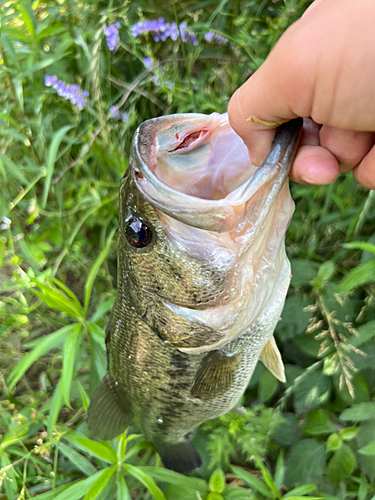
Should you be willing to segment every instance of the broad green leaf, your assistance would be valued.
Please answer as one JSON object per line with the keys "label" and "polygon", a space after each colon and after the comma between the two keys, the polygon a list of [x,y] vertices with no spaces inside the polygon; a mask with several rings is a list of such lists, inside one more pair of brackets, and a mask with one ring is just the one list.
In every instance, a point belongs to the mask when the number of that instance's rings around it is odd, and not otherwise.
{"label": "broad green leaf", "polygon": [[112,230],[108,238],[107,239],[105,247],[100,253],[94,264],[91,267],[90,272],[85,284],[84,309],[84,315],[86,316],[91,294],[92,288],[97,274],[101,266],[108,254],[112,241],[115,230]]}
{"label": "broad green leaf", "polygon": [[94,441],[90,439],[77,438],[77,441],[86,448],[99,458],[108,461],[112,463],[117,463],[117,457],[115,452],[109,443],[101,442],[101,443]]}
{"label": "broad green leaf", "polygon": [[323,409],[312,409],[307,415],[300,429],[307,434],[314,435],[329,434],[335,431],[336,429]]}
{"label": "broad green leaf", "polygon": [[340,434],[336,433],[333,433],[328,437],[326,445],[326,450],[327,452],[332,451],[334,451],[340,448],[341,445],[343,440]]}
{"label": "broad green leaf", "polygon": [[67,133],[73,126],[68,125],[63,127],[55,133],[51,142],[48,153],[46,165],[47,171],[47,175],[45,181],[43,195],[41,205],[43,209],[45,208],[50,187],[55,164],[58,150],[61,142]]}
{"label": "broad green leaf", "polygon": [[369,261],[359,265],[348,273],[342,280],[340,284],[338,289],[340,293],[347,293],[356,287],[364,284],[371,283],[375,282],[375,258]]}
{"label": "broad green leaf", "polygon": [[63,394],[63,398],[66,405],[71,409],[70,402],[70,393],[73,376],[74,366],[76,354],[81,338],[83,334],[81,327],[81,325],[77,324],[75,329],[69,334],[64,343],[62,376],[61,379]]}
{"label": "broad green leaf", "polygon": [[268,499],[275,498],[274,492],[269,489],[265,484],[254,476],[249,472],[239,467],[231,466],[232,472],[241,479],[248,485],[255,490],[263,495]]}
{"label": "broad green leaf", "polygon": [[350,476],[354,469],[356,465],[356,459],[354,453],[348,445],[342,444],[339,449],[335,452],[333,456],[330,460],[328,464],[326,473],[329,479],[334,482],[339,482],[346,479]]}
{"label": "broad green leaf", "polygon": [[129,464],[123,464],[123,467],[126,472],[131,475],[139,481],[148,489],[155,500],[166,500],[165,496],[161,490],[156,484],[152,477],[145,472],[142,467],[136,467]]}
{"label": "broad green leaf", "polygon": [[207,500],[225,500],[221,494],[214,492],[210,492],[207,496]]}
{"label": "broad green leaf", "polygon": [[373,320],[357,328],[358,334],[358,336],[351,336],[349,340],[350,343],[355,346],[358,347],[362,345],[375,337],[375,320]]}
{"label": "broad green leaf", "polygon": [[371,456],[375,456],[375,441],[372,441],[372,442],[358,450],[359,452],[365,455]]}
{"label": "broad green leaf", "polygon": [[89,476],[96,473],[97,471],[93,465],[82,455],[71,447],[67,446],[64,442],[60,442],[59,447],[59,452],[63,453],[74,465],[86,475]]}
{"label": "broad green leaf", "polygon": [[286,463],[285,483],[287,487],[294,487],[306,483],[313,483],[324,474],[326,459],[325,448],[325,444],[317,442],[315,439],[302,439],[292,449]]}
{"label": "broad green leaf", "polygon": [[77,324],[72,324],[66,326],[47,336],[40,339],[38,345],[19,362],[11,373],[8,380],[9,388],[10,392],[19,380],[35,361],[52,349],[59,345],[61,339],[76,329]]}
{"label": "broad green leaf", "polygon": [[278,381],[272,373],[267,370],[265,370],[261,375],[259,379],[258,388],[258,395],[261,402],[263,403],[269,400],[274,395],[278,388]]}
{"label": "broad green leaf", "polygon": [[102,473],[91,486],[87,493],[85,495],[83,500],[93,500],[97,497],[107,484],[108,482],[116,471],[117,469],[117,465],[101,470]]}
{"label": "broad green leaf", "polygon": [[211,492],[220,493],[224,491],[226,484],[225,476],[221,468],[219,467],[211,474],[208,485]]}
{"label": "broad green leaf", "polygon": [[340,420],[362,421],[367,420],[375,420],[375,402],[363,402],[343,411],[340,416]]}

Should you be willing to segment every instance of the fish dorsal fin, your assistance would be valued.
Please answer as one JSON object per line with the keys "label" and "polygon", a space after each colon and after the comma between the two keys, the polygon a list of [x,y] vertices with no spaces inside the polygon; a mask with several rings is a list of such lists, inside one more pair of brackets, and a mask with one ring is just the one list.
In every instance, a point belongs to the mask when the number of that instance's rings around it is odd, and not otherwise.
{"label": "fish dorsal fin", "polygon": [[276,378],[282,382],[286,382],[284,367],[280,352],[276,344],[273,334],[270,339],[265,346],[259,358],[268,369]]}
{"label": "fish dorsal fin", "polygon": [[215,350],[205,355],[197,372],[191,392],[192,396],[205,400],[213,399],[224,394],[233,384],[240,361],[241,353],[229,356],[219,350]]}
{"label": "fish dorsal fin", "polygon": [[91,434],[96,438],[102,440],[110,440],[122,433],[131,423],[133,419],[132,413],[130,405],[126,404],[126,399],[125,395],[119,395],[111,376],[108,373],[103,379],[95,391],[91,399],[90,405],[88,409],[88,427]]}

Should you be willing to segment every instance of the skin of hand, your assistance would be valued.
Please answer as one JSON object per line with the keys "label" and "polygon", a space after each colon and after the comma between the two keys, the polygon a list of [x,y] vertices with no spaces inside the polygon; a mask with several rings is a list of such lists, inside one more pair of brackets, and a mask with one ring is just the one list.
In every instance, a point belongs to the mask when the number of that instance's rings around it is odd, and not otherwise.
{"label": "skin of hand", "polygon": [[[276,123],[304,116],[304,126],[298,151],[289,176],[295,181],[306,184],[327,184],[333,182],[340,172],[353,171],[354,176],[359,183],[370,189],[375,189],[375,6],[375,0],[316,0],[305,12],[303,16],[283,34],[262,66],[235,92],[230,101],[228,111],[231,126],[244,141],[250,152],[250,157],[254,165],[259,165],[268,153],[276,129],[258,121]],[[255,123],[247,120],[251,117],[255,117]]]}

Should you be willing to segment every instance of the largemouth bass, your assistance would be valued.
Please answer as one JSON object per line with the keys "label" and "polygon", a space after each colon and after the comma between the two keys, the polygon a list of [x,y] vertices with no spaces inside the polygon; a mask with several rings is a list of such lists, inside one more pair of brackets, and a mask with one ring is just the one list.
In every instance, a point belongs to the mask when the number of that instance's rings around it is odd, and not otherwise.
{"label": "largemouth bass", "polygon": [[120,186],[120,221],[118,239],[118,295],[106,333],[108,373],[94,393],[88,412],[88,425],[92,434],[99,439],[111,439],[123,432],[134,420],[147,438],[154,443],[166,467],[182,473],[200,467],[200,455],[187,437],[201,422],[223,415],[234,407],[245,390],[259,358],[279,380],[285,380],[283,363],[272,333],[281,314],[290,279],[290,266],[285,251],[284,238],[294,207],[289,191],[287,176],[297,148],[302,121],[296,120],[279,127],[268,157],[258,169],[251,165],[246,146],[230,127],[227,116],[215,113],[209,116],[200,114],[173,115],[146,121],[138,129],[133,140],[130,164]]}

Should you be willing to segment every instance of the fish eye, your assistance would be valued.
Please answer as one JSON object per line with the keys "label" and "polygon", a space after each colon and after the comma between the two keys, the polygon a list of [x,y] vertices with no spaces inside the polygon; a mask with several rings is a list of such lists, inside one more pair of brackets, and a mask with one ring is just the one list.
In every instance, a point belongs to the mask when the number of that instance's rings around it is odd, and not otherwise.
{"label": "fish eye", "polygon": [[130,217],[125,223],[125,232],[126,238],[130,245],[136,248],[143,248],[150,244],[152,240],[153,236],[153,232],[151,228],[143,221],[135,217]]}

